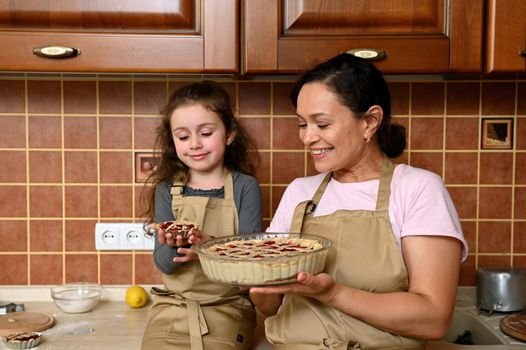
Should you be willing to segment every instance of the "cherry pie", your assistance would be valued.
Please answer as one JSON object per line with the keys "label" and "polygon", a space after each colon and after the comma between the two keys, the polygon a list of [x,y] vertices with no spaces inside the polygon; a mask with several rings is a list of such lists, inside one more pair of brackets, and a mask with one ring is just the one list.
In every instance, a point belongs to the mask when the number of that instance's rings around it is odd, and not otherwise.
{"label": "cherry pie", "polygon": [[203,242],[194,247],[199,256],[204,271],[208,278],[217,282],[236,285],[261,285],[287,283],[295,281],[296,275],[301,271],[316,273],[323,271],[328,250],[331,244],[328,239],[313,235],[267,233],[263,234],[242,235],[217,238]]}

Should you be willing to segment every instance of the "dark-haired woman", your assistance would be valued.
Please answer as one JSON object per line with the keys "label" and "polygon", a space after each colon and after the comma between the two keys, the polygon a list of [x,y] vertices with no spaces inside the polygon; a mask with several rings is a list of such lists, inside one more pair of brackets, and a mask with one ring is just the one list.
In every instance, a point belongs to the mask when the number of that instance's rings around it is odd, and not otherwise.
{"label": "dark-haired woman", "polygon": [[301,272],[294,284],[271,287],[254,287],[249,290],[258,309],[268,316],[265,325],[267,337],[276,349],[310,350],[329,349],[424,349],[427,339],[440,339],[447,330],[454,307],[460,264],[467,254],[467,246],[454,205],[440,177],[428,171],[401,164],[395,166],[390,159],[399,156],[405,148],[405,136],[402,127],[391,123],[390,112],[390,96],[387,85],[381,74],[372,64],[348,54],[342,54],[317,66],[300,77],[293,89],[291,97],[297,113],[300,138],[310,153],[316,169],[321,174],[294,180],[285,191],[268,231],[275,232],[289,231],[316,234],[330,238],[333,242],[324,273],[314,275]]}

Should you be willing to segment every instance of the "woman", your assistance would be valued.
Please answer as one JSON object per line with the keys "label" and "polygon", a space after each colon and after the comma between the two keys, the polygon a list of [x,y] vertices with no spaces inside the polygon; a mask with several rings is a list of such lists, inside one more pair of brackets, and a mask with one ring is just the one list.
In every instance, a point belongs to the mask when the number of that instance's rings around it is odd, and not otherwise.
{"label": "woman", "polygon": [[333,243],[324,273],[313,275],[302,272],[297,277],[297,283],[282,286],[250,288],[250,294],[258,309],[269,316],[265,322],[266,336],[276,349],[424,349],[427,339],[440,339],[446,331],[453,313],[461,259],[467,256],[467,248],[455,208],[440,177],[428,171],[401,164],[395,167],[390,160],[403,152],[405,145],[403,127],[391,124],[389,91],[381,74],[372,64],[348,54],[342,54],[317,66],[299,78],[292,91],[291,98],[297,112],[300,138],[311,154],[318,175],[294,180],[285,191],[268,231],[273,232],[289,231],[317,234],[330,238]]}

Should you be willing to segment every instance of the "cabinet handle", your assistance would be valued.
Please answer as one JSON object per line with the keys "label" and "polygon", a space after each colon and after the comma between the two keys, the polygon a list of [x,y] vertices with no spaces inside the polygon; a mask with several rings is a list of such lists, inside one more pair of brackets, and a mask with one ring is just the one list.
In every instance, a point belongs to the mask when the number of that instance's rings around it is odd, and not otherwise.
{"label": "cabinet handle", "polygon": [[385,59],[387,55],[386,51],[377,49],[367,48],[357,48],[359,49],[354,49],[346,51],[346,53],[354,55],[354,56],[362,58],[366,60],[373,61],[377,61]]}
{"label": "cabinet handle", "polygon": [[64,58],[71,58],[80,55],[80,49],[68,47],[50,45],[34,48],[32,53],[40,57],[47,58],[59,59]]}
{"label": "cabinet handle", "polygon": [[519,51],[519,56],[522,57],[526,57],[526,50],[524,49],[523,49]]}

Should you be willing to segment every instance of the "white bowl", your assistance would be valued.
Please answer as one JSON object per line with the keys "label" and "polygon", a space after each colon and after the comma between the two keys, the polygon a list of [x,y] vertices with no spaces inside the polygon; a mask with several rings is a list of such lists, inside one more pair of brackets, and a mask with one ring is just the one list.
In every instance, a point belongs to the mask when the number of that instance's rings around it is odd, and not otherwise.
{"label": "white bowl", "polygon": [[58,286],[51,288],[51,295],[55,303],[59,309],[66,313],[82,313],[90,311],[99,303],[102,292],[102,288],[100,285],[92,283],[72,283]]}

